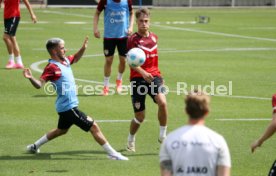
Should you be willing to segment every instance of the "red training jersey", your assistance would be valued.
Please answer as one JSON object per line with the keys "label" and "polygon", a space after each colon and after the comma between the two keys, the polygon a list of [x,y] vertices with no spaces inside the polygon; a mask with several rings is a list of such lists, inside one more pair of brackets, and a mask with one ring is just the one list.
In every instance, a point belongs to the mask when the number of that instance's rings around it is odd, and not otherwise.
{"label": "red training jersey", "polygon": [[20,0],[4,0],[4,19],[6,19],[14,17],[20,17]]}
{"label": "red training jersey", "polygon": [[276,113],[276,95],[275,93],[272,97],[272,103],[273,113]]}
{"label": "red training jersey", "polygon": [[[146,61],[145,62],[141,67],[142,68],[153,76],[161,76],[160,69],[159,71],[158,64],[158,59],[157,42],[158,38],[154,33],[150,32],[149,35],[150,36],[144,37],[140,36],[137,32],[133,34],[128,38],[127,45],[128,50],[133,49],[131,48],[137,47],[141,49],[145,52],[146,57]],[[142,75],[137,72],[130,67],[130,79],[137,77],[142,77]]]}
{"label": "red training jersey", "polygon": [[[61,76],[61,71],[59,67],[55,64],[51,63],[48,63],[44,69],[44,70],[40,78],[47,82],[48,81],[54,81],[58,80]],[[69,60],[70,64],[73,64],[74,62],[74,56],[72,55],[73,56],[68,56],[67,59]],[[67,63],[64,61],[62,64],[66,65]]]}

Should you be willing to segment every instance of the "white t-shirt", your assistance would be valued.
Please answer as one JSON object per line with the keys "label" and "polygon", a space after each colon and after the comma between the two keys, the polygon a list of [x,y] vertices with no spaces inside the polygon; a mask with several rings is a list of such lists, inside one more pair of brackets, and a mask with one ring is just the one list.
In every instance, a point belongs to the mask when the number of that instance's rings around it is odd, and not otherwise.
{"label": "white t-shirt", "polygon": [[169,134],[163,143],[160,150],[160,162],[167,160],[171,160],[173,168],[173,175],[176,176],[216,176],[216,167],[219,165],[224,166],[231,167],[231,163],[230,154],[227,144],[223,137],[214,131],[210,129],[203,125],[188,125],[177,129]]}

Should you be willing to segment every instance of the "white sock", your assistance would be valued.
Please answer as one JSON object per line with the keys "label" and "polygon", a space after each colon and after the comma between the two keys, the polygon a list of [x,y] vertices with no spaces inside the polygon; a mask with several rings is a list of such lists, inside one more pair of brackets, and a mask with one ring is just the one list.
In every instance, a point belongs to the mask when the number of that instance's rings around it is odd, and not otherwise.
{"label": "white sock", "polygon": [[119,73],[118,71],[117,80],[122,80],[123,73]]}
{"label": "white sock", "polygon": [[135,135],[131,135],[130,132],[128,136],[128,141],[136,142],[135,141]]}
{"label": "white sock", "polygon": [[14,56],[15,55],[11,54],[9,56],[9,61],[14,61]]}
{"label": "white sock", "polygon": [[42,145],[48,142],[49,141],[46,134],[43,136],[34,143],[38,149],[41,145]]}
{"label": "white sock", "polygon": [[107,142],[108,143],[106,143],[103,145],[102,146],[105,151],[109,154],[113,154],[118,152],[117,151],[113,149],[111,145]]}
{"label": "white sock", "polygon": [[160,135],[158,136],[162,137],[166,137],[167,130],[167,126],[160,126]]}
{"label": "white sock", "polygon": [[110,77],[104,77],[104,86],[107,86],[108,88],[109,84]]}
{"label": "white sock", "polygon": [[22,59],[20,55],[16,57],[15,58],[15,59],[18,64],[22,64]]}

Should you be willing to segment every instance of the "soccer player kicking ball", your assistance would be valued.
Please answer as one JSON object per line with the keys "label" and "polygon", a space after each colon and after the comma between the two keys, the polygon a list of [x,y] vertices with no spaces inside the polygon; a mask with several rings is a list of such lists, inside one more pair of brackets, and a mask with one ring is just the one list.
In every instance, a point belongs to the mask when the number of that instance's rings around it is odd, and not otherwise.
{"label": "soccer player kicking ball", "polygon": [[135,152],[135,135],[145,118],[145,103],[146,95],[149,94],[153,100],[158,106],[158,117],[160,128],[160,132],[158,140],[161,144],[166,137],[167,123],[167,118],[168,114],[167,109],[167,104],[163,84],[163,80],[160,71],[158,67],[158,62],[157,41],[158,37],[153,33],[149,31],[150,21],[150,14],[149,10],[145,8],[142,8],[137,10],[135,14],[138,31],[129,37],[128,41],[127,46],[129,50],[135,47],[142,49],[146,55],[146,59],[145,63],[141,66],[137,67],[131,67],[130,74],[131,85],[132,95],[131,95],[134,112],[134,116],[135,116],[131,122],[130,127],[127,146],[127,150]]}
{"label": "soccer player kicking ball", "polygon": [[27,68],[23,70],[24,77],[28,78],[34,87],[38,89],[42,87],[47,81],[51,81],[56,88],[57,93],[56,108],[59,115],[58,127],[50,131],[39,139],[33,144],[27,145],[27,151],[31,153],[39,153],[39,147],[51,140],[62,135],[66,134],[72,125],[74,124],[81,128],[82,130],[86,131],[90,131],[95,140],[100,144],[107,153],[110,159],[119,160],[127,160],[129,159],[113,149],[106,139],[97,123],[90,117],[78,109],[78,100],[76,90],[75,80],[71,69],[71,65],[79,61],[87,47],[88,43],[88,37],[86,37],[82,46],[76,54],[66,57],[65,55],[66,51],[65,47],[65,43],[62,39],[58,38],[52,38],[47,41],[46,47],[50,55],[49,62],[39,80],[33,77],[31,71]]}

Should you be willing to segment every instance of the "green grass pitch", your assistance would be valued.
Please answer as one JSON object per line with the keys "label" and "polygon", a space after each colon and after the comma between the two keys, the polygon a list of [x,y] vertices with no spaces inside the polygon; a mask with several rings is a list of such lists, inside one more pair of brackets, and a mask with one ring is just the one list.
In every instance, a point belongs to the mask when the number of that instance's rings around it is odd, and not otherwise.
{"label": "green grass pitch", "polygon": [[[181,8],[151,9],[151,30],[159,36],[159,64],[166,83],[170,90],[167,96],[169,113],[168,130],[171,131],[186,123],[186,116],[183,111],[183,94],[176,95],[177,82],[186,83],[188,89],[193,85],[207,86],[214,82],[215,86],[224,85],[229,89],[229,81],[232,85],[232,96],[212,96],[211,112],[207,120],[207,125],[222,134],[228,142],[232,159],[232,176],[261,176],[266,175],[276,155],[275,144],[275,136],[265,143],[255,154],[251,154],[249,146],[264,130],[271,117],[271,97],[276,87],[275,75],[276,37],[276,8],[240,8],[236,9],[228,8],[199,8],[195,9]],[[37,91],[22,75],[22,70],[8,70],[4,69],[7,59],[6,48],[2,40],[0,44],[0,79],[0,176],[23,176],[27,175],[44,176],[65,176],[74,175],[86,176],[90,175],[101,176],[150,176],[159,175],[159,160],[158,155],[160,146],[157,141],[159,130],[156,114],[157,108],[148,97],[147,101],[146,120],[137,134],[137,153],[129,153],[125,151],[125,147],[129,126],[129,122],[99,122],[102,130],[114,148],[130,158],[129,162],[108,160],[101,147],[92,139],[91,135],[85,133],[76,127],[72,127],[68,134],[48,143],[41,147],[41,154],[37,155],[25,154],[26,145],[33,142],[57,125],[57,115],[54,108],[55,96],[46,95],[43,89]],[[73,66],[74,76],[79,79],[76,83],[81,86],[96,86],[97,84],[80,80],[100,82],[103,80],[103,69],[104,59],[102,53],[102,39],[94,39],[92,30],[94,9],[34,9],[39,21],[39,24],[31,24],[30,18],[26,9],[22,9],[22,19],[18,29],[17,36],[25,66],[29,67],[34,63],[48,59],[48,55],[45,49],[45,41],[51,37],[59,37],[65,39],[68,54],[73,54],[81,45],[86,34],[90,37],[88,49],[79,63]],[[79,108],[97,120],[129,120],[133,118],[130,95],[114,95],[106,97],[91,95],[86,95],[81,88],[79,94],[80,104]],[[210,24],[192,24],[197,16],[210,16]],[[115,82],[118,61],[117,56],[114,61],[111,82]],[[127,68],[124,78],[124,84],[128,84],[129,71]],[[43,69],[46,63],[38,64],[38,69]],[[33,73],[37,78],[41,74],[33,69]],[[102,14],[100,28],[103,33]],[[71,22],[82,22],[77,25]]]}

